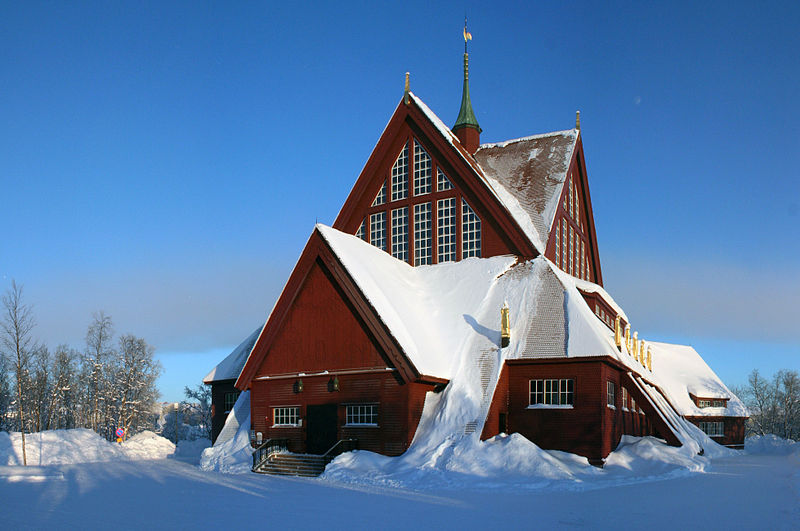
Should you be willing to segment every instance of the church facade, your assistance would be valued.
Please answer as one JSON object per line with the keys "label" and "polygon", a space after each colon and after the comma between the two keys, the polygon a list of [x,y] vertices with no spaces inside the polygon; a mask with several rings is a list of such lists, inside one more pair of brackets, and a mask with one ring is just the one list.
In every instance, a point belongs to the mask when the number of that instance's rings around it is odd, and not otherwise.
{"label": "church facade", "polygon": [[[573,129],[485,145],[469,99],[466,53],[461,112],[451,130],[417,97],[407,89],[332,226],[316,226],[269,317],[255,339],[235,384],[238,391],[250,390],[251,428],[256,440],[282,439],[293,453],[323,454],[343,439],[357,440],[359,449],[397,456],[436,430],[431,423],[445,423],[455,435],[489,438],[501,433],[520,433],[541,447],[577,453],[599,464],[616,447],[622,435],[655,435],[671,445],[702,444],[702,431],[721,444],[742,445],[747,411],[692,348],[643,341],[631,331],[629,318],[604,288],[579,121]],[[688,375],[679,367],[694,367]]]}

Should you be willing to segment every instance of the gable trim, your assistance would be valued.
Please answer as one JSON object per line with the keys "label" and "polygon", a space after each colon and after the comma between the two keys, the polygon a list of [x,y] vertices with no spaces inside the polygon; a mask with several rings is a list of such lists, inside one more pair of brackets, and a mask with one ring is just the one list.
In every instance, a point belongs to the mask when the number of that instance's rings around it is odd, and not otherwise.
{"label": "gable trim", "polygon": [[363,218],[360,213],[369,209],[373,198],[373,187],[369,186],[373,180],[380,180],[379,175],[384,166],[390,167],[403,143],[409,135],[402,132],[405,125],[414,137],[421,143],[431,157],[439,164],[470,205],[480,204],[478,209],[490,217],[499,230],[498,234],[513,254],[526,258],[534,258],[540,253],[483,177],[472,156],[468,154],[455,136],[436,125],[416,97],[412,97],[407,105],[401,100],[346,200],[333,225],[335,229],[352,234],[357,230]]}
{"label": "gable trim", "polygon": [[315,228],[256,342],[246,363],[235,385],[240,390],[248,389],[282,327],[310,272],[315,264],[320,264],[328,277],[342,293],[361,321],[369,338],[377,344],[379,354],[405,383],[416,380],[419,376],[419,372],[413,365],[374,308],[368,301],[317,228]]}

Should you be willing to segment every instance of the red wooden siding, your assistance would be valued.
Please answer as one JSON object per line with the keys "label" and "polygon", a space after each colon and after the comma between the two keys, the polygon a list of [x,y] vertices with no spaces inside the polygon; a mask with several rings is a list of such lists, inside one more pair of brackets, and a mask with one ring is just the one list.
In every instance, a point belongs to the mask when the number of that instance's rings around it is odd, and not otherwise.
{"label": "red wooden siding", "polygon": [[[334,392],[329,385],[330,375],[303,377],[303,391],[297,392],[294,378],[253,381],[251,395],[252,429],[263,434],[263,438],[288,438],[290,451],[301,453],[307,452],[306,442],[309,425],[306,420],[307,409],[309,405],[337,404],[337,439],[356,438],[359,442],[359,448],[388,455],[399,455],[407,449],[413,437],[420,418],[425,395],[433,386],[417,383],[401,384],[393,373],[371,373],[367,374],[338,374],[339,390]],[[378,426],[346,426],[346,408],[347,404],[378,404]],[[302,425],[295,427],[273,427],[273,407],[298,406]]]}
{"label": "red wooden siding", "polygon": [[[570,359],[511,360],[506,363],[488,415],[482,438],[487,438],[497,434],[500,415],[506,408],[508,432],[521,434],[542,448],[560,450],[575,453],[596,461],[604,458],[616,448],[622,435],[627,434],[642,436],[652,434],[653,430],[649,420],[642,415],[622,410],[622,393],[620,384],[623,379],[620,368],[600,358],[574,358]],[[529,381],[536,379],[574,379],[574,402],[572,409],[529,409]],[[613,382],[615,387],[615,408],[607,407],[607,381]]]}
{"label": "red wooden siding", "polygon": [[[584,278],[602,286],[602,279],[593,214],[582,148],[582,143],[579,136],[574,154],[567,173],[569,177],[564,184],[546,246],[545,256],[555,263],[560,265],[561,269],[579,278]],[[577,237],[578,245],[574,246],[573,252],[577,252],[578,259],[573,258],[574,269],[570,271],[568,249],[565,257],[563,253],[565,233],[561,232],[557,243],[556,238],[557,231],[566,224],[567,229],[566,233],[568,238],[570,226]],[[582,277],[580,268],[581,252],[580,241],[585,248],[584,255],[588,264],[588,270]],[[573,196],[570,195],[570,181],[573,185]],[[573,205],[577,205],[576,213]]]}
{"label": "red wooden siding", "polygon": [[386,367],[387,363],[383,360],[376,347],[370,340],[359,319],[326,273],[326,268],[317,261],[312,267],[299,293],[289,311],[256,376],[275,375],[291,373],[364,368]]}

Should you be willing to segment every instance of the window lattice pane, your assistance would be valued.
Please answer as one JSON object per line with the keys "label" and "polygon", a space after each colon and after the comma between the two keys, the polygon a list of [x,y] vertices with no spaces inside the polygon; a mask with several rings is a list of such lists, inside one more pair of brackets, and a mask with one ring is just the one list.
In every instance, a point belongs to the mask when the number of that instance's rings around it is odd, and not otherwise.
{"label": "window lattice pane", "polygon": [[403,207],[398,209],[392,210],[392,242],[391,253],[394,257],[404,261],[408,261],[408,207]]}
{"label": "window lattice pane", "polygon": [[426,265],[431,264],[432,248],[431,203],[422,203],[414,206],[414,265]]}
{"label": "window lattice pane", "polygon": [[361,224],[360,224],[358,229],[355,234],[355,236],[362,239],[362,240],[366,240],[365,221],[366,220],[362,220]]}
{"label": "window lattice pane", "polygon": [[386,183],[384,182],[374,200],[371,206],[376,206],[384,204],[386,201]]}
{"label": "window lattice pane", "polygon": [[561,230],[561,226],[560,222],[556,222],[556,229],[555,252],[555,262],[557,267],[561,267],[560,258],[560,250]]}
{"label": "window lattice pane", "polygon": [[581,265],[580,278],[585,279],[585,270],[586,272],[585,263],[585,247],[584,242],[581,238],[580,242],[581,254],[581,259],[580,261]]}
{"label": "window lattice pane", "polygon": [[395,201],[407,198],[408,176],[408,144],[406,144],[393,165],[391,172],[391,200]]}
{"label": "window lattice pane", "polygon": [[571,275],[575,274],[574,273],[573,268],[574,261],[573,263],[573,252],[574,244],[573,246],[574,235],[574,231],[572,226],[570,224],[569,229],[569,238],[568,242],[569,252],[569,267],[567,272]]}
{"label": "window lattice pane", "polygon": [[544,391],[543,380],[529,380],[530,388],[530,397],[529,404],[540,404],[544,403]]}
{"label": "window lattice pane", "polygon": [[224,412],[228,412],[233,409],[235,403],[239,396],[241,392],[236,390],[235,392],[231,392],[225,393],[224,398]]}
{"label": "window lattice pane", "polygon": [[568,249],[567,240],[568,235],[567,228],[567,223],[565,218],[562,218],[562,253],[561,266],[562,270],[566,270],[567,262],[567,247]]}
{"label": "window lattice pane", "polygon": [[455,198],[441,199],[437,203],[438,245],[438,262],[456,261],[456,202]]}
{"label": "window lattice pane", "polygon": [[415,151],[414,154],[414,195],[416,196],[430,193],[432,184],[432,169],[431,158],[418,142],[415,139],[414,144]]}
{"label": "window lattice pane", "polygon": [[299,422],[299,407],[279,407],[273,409],[274,414],[273,415],[274,425],[297,425]]}
{"label": "window lattice pane", "polygon": [[346,423],[350,425],[354,424],[359,425],[377,425],[378,417],[378,405],[348,405],[346,408]]}
{"label": "window lattice pane", "polygon": [[574,379],[541,379],[539,380],[529,380],[529,403],[532,405],[536,404],[553,405],[574,405]]}
{"label": "window lattice pane", "polygon": [[481,221],[466,201],[462,200],[462,258],[477,257],[481,257]]}
{"label": "window lattice pane", "polygon": [[383,250],[386,249],[386,212],[379,212],[374,214],[370,215],[370,243],[375,246]]}
{"label": "window lattice pane", "polygon": [[580,201],[578,192],[579,188],[578,184],[574,184],[575,193],[574,191],[575,199],[575,220],[579,227],[581,226],[580,205]]}
{"label": "window lattice pane", "polygon": [[569,185],[569,202],[570,216],[573,220],[574,218],[574,184],[570,174]]}
{"label": "window lattice pane", "polygon": [[615,386],[614,382],[607,381],[607,404],[611,406],[615,406]]}
{"label": "window lattice pane", "polygon": [[453,185],[443,171],[439,168],[437,168],[437,191],[445,191],[453,189]]}

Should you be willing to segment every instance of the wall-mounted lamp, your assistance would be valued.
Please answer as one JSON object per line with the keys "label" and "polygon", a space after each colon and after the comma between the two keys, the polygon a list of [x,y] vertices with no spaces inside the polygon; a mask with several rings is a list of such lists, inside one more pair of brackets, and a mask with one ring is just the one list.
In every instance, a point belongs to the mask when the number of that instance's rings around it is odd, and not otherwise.
{"label": "wall-mounted lamp", "polygon": [[328,391],[331,392],[339,391],[339,381],[338,377],[335,377],[328,380]]}
{"label": "wall-mounted lamp", "polygon": [[302,379],[297,379],[299,380],[296,380],[293,386],[293,389],[294,393],[299,393],[303,391],[304,387],[304,385]]}

